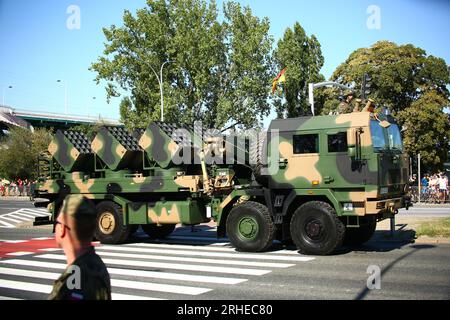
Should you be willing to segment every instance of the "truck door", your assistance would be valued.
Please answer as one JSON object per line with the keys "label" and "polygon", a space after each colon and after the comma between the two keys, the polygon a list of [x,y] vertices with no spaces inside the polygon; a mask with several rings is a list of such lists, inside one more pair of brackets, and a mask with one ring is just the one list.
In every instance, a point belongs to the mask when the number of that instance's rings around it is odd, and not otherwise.
{"label": "truck door", "polygon": [[277,171],[271,176],[270,183],[270,187],[274,189],[280,189],[311,188],[313,183],[319,182],[322,180],[320,171],[318,166],[320,158],[319,156],[320,150],[320,134],[316,131],[302,131],[296,132],[290,131],[281,133],[277,149],[271,144],[271,151],[278,155],[278,157],[270,157],[273,159],[277,158],[278,164]]}

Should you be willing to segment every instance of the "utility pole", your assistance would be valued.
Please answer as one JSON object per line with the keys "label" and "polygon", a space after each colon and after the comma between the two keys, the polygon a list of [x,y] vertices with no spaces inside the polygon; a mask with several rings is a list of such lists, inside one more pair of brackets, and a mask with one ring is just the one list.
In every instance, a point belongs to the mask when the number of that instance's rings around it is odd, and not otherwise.
{"label": "utility pole", "polygon": [[418,157],[418,174],[417,178],[418,182],[418,202],[420,205],[421,199],[420,201],[421,197],[421,156],[419,152]]}

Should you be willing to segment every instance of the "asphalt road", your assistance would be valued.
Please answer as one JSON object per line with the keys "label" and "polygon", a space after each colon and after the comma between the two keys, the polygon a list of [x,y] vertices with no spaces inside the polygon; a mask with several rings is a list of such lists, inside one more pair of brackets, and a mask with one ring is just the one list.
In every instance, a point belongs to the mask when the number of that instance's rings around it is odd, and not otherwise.
{"label": "asphalt road", "polygon": [[[270,252],[255,254],[237,252],[228,244],[227,239],[216,239],[214,229],[203,225],[192,232],[190,228],[178,228],[165,242],[151,242],[139,231],[128,244],[111,246],[101,245],[96,249],[107,265],[111,275],[114,297],[118,299],[136,299],[143,298],[179,300],[198,300],[219,299],[232,300],[255,299],[279,300],[366,299],[446,299],[450,299],[450,244],[425,244],[385,240],[373,240],[358,248],[343,248],[332,256],[302,256],[291,247],[283,247],[277,243]],[[52,282],[63,270],[65,262],[63,253],[55,247],[50,227],[35,227],[31,228],[0,228],[0,297],[4,299],[45,299],[51,288]],[[23,208],[28,208],[29,203],[6,201],[2,199],[0,203],[0,215]],[[375,270],[380,270],[380,289],[368,289],[367,282]],[[417,214],[428,215],[448,215],[447,211],[440,208],[419,209]],[[28,240],[23,242],[10,240]]]}

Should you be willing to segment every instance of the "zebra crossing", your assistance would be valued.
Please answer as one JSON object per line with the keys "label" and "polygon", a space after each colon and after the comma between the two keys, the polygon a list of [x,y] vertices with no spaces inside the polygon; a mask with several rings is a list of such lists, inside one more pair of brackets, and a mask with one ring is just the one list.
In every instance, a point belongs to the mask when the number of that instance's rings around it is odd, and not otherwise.
{"label": "zebra crossing", "polygon": [[[299,264],[314,261],[314,257],[302,256],[295,251],[283,250],[261,253],[250,253],[238,252],[226,242],[219,242],[214,238],[201,237],[202,243],[186,244],[174,235],[167,240],[173,243],[163,243],[151,241],[118,245],[97,245],[96,251],[107,266],[111,278],[112,298],[116,300],[166,300],[203,299],[213,290],[225,290],[230,286],[240,286],[259,277],[264,277],[274,271],[293,267]],[[53,281],[57,279],[66,266],[66,259],[62,250],[55,248],[43,248],[37,253],[29,253],[11,254],[0,260],[0,299],[45,299],[52,289]]]}
{"label": "zebra crossing", "polygon": [[50,216],[51,214],[44,208],[23,208],[6,214],[0,215],[0,228],[16,228],[18,224],[30,221],[34,221],[34,218],[39,217]]}

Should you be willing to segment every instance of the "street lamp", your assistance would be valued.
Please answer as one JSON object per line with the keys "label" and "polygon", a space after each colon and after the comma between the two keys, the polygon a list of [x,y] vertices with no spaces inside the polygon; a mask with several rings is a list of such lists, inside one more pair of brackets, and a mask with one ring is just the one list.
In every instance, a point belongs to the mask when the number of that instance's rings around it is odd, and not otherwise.
{"label": "street lamp", "polygon": [[6,89],[11,89],[14,87],[10,86],[4,86],[2,92],[3,92],[2,97],[2,105],[5,106],[5,93]]}
{"label": "street lamp", "polygon": [[[89,101],[86,105],[86,113],[89,118]],[[97,97],[92,97],[92,100],[95,100],[96,98]]]}
{"label": "street lamp", "polygon": [[65,114],[67,115],[68,108],[67,99],[67,81],[59,80],[56,81],[59,83],[64,83],[65,95]]}
{"label": "street lamp", "polygon": [[169,60],[163,63],[160,68],[160,76],[158,76],[158,74],[150,64],[146,63],[151,69],[154,73],[159,83],[160,87],[161,105],[161,120],[163,123],[164,119],[164,106],[163,87],[163,69],[166,64],[169,63],[174,62]]}

